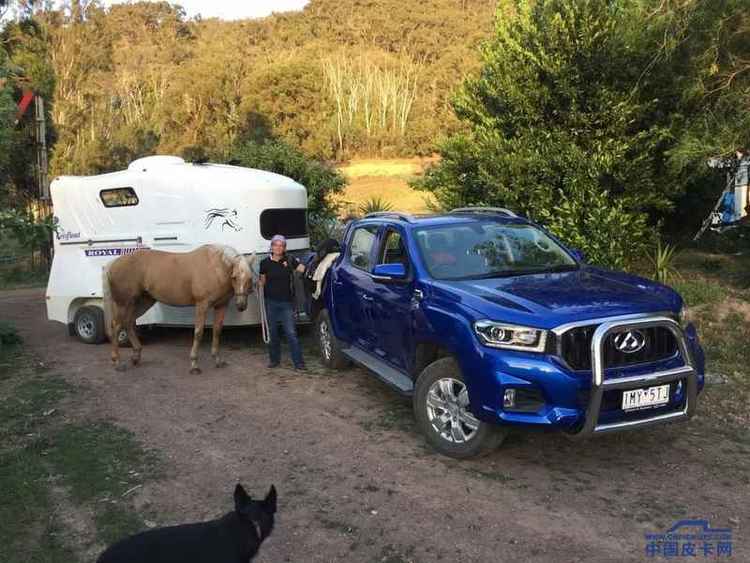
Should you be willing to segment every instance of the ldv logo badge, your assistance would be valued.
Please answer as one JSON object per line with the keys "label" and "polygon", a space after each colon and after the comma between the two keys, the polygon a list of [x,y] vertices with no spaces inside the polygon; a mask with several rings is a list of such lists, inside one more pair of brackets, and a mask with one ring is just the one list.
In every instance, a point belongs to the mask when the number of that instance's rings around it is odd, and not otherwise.
{"label": "ldv logo badge", "polygon": [[617,334],[614,339],[614,345],[617,350],[628,354],[637,352],[643,349],[646,344],[646,338],[642,331],[634,330],[629,330],[631,331],[622,332]]}

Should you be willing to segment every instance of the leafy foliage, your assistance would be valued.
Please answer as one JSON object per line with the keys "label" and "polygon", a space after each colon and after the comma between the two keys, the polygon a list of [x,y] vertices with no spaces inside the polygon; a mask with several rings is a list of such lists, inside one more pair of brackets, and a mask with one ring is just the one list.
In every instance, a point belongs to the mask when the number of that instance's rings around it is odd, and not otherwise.
{"label": "leafy foliage", "polygon": [[13,128],[14,106],[12,96],[12,92],[8,78],[8,59],[4,50],[0,45],[0,187],[7,181],[8,169],[12,155]]}
{"label": "leafy foliage", "polygon": [[509,206],[546,223],[557,236],[585,251],[593,262],[620,267],[640,253],[648,235],[642,209],[669,207],[668,188],[659,178],[659,148],[668,132],[665,126],[651,118],[652,104],[634,86],[638,65],[632,63],[647,56],[635,49],[619,31],[632,25],[632,12],[602,1],[551,0],[536,2],[519,1],[503,4],[513,11],[499,18],[493,40],[483,49],[483,67],[478,76],[467,80],[454,100],[454,109],[469,129],[453,136],[441,146],[442,159],[417,186],[433,192],[444,207],[478,204]]}
{"label": "leafy foliage", "polygon": [[678,255],[676,248],[668,244],[662,245],[661,241],[658,241],[653,253],[647,256],[653,268],[653,278],[660,283],[667,284],[674,278],[679,279],[680,275],[675,265],[675,260]]}
{"label": "leafy foliage", "polygon": [[[465,80],[452,105],[467,129],[449,137],[440,148],[442,159],[416,186],[434,193],[442,207],[472,204],[504,205],[546,222],[559,237],[582,248],[597,263],[620,266],[637,259],[649,237],[644,212],[653,224],[669,212],[694,177],[705,177],[706,144],[692,155],[678,149],[684,142],[695,148],[696,135],[690,116],[704,113],[706,87],[699,87],[712,71],[696,54],[715,59],[750,50],[749,42],[724,49],[719,30],[730,27],[725,18],[746,21],[747,1],[669,3],[628,1],[614,3],[601,0],[506,0],[500,3],[495,34],[482,50],[482,68],[477,76]],[[692,174],[677,173],[679,157],[690,163]],[[746,136],[749,129],[742,130],[743,117],[731,129]]]}
{"label": "leafy foliage", "polygon": [[9,237],[15,239],[21,246],[25,247],[32,252],[46,246],[56,229],[53,218],[49,217],[38,219],[31,214],[21,210],[9,209],[0,209],[0,238]]}
{"label": "leafy foliage", "polygon": [[333,196],[341,192],[345,184],[344,178],[337,170],[323,162],[306,157],[301,151],[280,140],[270,140],[266,141],[247,141],[238,145],[231,153],[230,162],[246,167],[266,170],[290,177],[307,188],[309,217],[312,239],[319,240],[319,228],[335,216],[337,208]]}
{"label": "leafy foliage", "polygon": [[[10,22],[0,36],[10,47],[12,60],[33,77],[34,86],[55,102],[49,106],[57,137],[50,162],[53,174],[89,174],[112,170],[148,153],[181,153],[187,147],[210,147],[211,154],[226,158],[238,141],[272,135],[321,158],[341,158],[359,154],[401,154],[430,153],[439,134],[458,126],[447,101],[463,72],[476,66],[475,46],[490,32],[493,4],[485,0],[422,0],[418,8],[398,0],[311,0],[303,12],[280,14],[257,20],[233,21],[187,19],[182,8],[163,2],[118,3],[107,7],[98,2],[72,3],[70,7],[54,8],[52,4],[34,9],[33,24]],[[359,71],[346,74],[346,108],[339,106],[326,74],[327,64],[340,60]],[[381,101],[388,106],[384,120],[365,127],[364,111],[379,115]],[[393,98],[393,93],[405,93],[406,98]],[[339,136],[339,124],[347,131]]]}
{"label": "leafy foliage", "polygon": [[612,198],[610,194],[593,186],[588,186],[583,189],[566,192],[560,191],[558,200],[553,205],[536,210],[535,217],[556,236],[572,247],[583,251],[588,262],[615,269],[624,269],[636,258],[643,255],[652,236],[645,213],[627,211],[623,201]]}
{"label": "leafy foliage", "polygon": [[359,206],[359,211],[362,215],[366,215],[370,213],[389,211],[393,210],[393,205],[382,197],[377,196],[373,196]]}

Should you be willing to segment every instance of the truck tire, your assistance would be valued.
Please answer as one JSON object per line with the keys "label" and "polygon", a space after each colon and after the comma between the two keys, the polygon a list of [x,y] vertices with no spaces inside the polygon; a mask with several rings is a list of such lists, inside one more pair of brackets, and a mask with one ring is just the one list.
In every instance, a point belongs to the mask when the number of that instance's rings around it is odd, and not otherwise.
{"label": "truck tire", "polygon": [[426,367],[418,377],[413,398],[414,413],[419,427],[432,447],[444,455],[459,459],[465,459],[485,455],[498,447],[507,435],[507,429],[476,419],[468,409],[468,396],[466,386],[457,362],[452,357],[446,357],[437,360]]}
{"label": "truck tire", "polygon": [[341,352],[342,348],[341,343],[333,333],[332,327],[329,315],[327,309],[322,309],[317,316],[316,321],[316,333],[320,350],[320,355],[323,363],[326,367],[336,369],[342,369],[348,367],[351,363],[349,359]]}
{"label": "truck tire", "polygon": [[107,339],[105,328],[104,311],[99,307],[90,305],[81,307],[77,310],[74,316],[73,327],[74,334],[83,342],[89,344],[99,344],[103,342]]}

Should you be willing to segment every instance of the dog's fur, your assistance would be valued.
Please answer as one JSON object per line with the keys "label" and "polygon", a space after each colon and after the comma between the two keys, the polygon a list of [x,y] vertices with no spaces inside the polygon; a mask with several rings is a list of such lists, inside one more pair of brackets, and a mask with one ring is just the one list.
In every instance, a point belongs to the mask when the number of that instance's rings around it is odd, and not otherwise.
{"label": "dog's fur", "polygon": [[134,535],[110,546],[98,559],[96,563],[248,563],[257,553],[261,544],[273,531],[277,500],[275,486],[271,487],[264,500],[254,501],[239,483],[234,492],[235,510],[216,520],[151,530]]}

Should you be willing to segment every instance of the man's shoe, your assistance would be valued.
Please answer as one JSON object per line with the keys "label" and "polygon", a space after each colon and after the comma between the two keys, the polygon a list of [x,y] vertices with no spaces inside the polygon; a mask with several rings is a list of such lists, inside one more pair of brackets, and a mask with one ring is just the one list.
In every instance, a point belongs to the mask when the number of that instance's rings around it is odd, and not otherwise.
{"label": "man's shoe", "polygon": [[295,366],[294,369],[295,371],[300,372],[306,372],[308,371],[306,366],[304,365],[300,365],[302,366]]}
{"label": "man's shoe", "polygon": [[271,369],[279,367],[280,363],[278,362],[270,362],[267,364],[267,368],[270,369]]}

